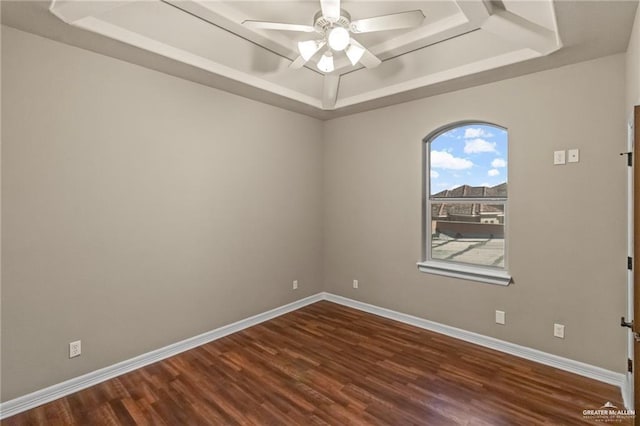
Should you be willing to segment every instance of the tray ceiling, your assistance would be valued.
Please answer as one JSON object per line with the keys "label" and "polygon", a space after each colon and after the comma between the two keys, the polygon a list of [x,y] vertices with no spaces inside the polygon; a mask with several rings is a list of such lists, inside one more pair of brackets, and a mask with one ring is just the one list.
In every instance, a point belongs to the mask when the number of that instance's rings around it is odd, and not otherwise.
{"label": "tray ceiling", "polygon": [[[619,21],[610,32],[607,49],[623,51],[621,42],[631,29],[631,20],[621,18],[635,10],[636,2],[609,2],[606,8],[599,1],[596,8],[570,2],[508,0],[488,2],[478,0],[402,1],[342,1],[342,7],[355,19],[419,9],[426,15],[423,24],[416,28],[360,34],[354,37],[382,60],[382,64],[372,69],[351,65],[346,57],[336,57],[336,71],[325,75],[310,62],[300,70],[288,67],[298,55],[296,42],[311,39],[308,33],[253,29],[242,25],[243,20],[272,21],[313,25],[313,16],[320,8],[319,1],[211,1],[189,0],[123,1],[92,1],[58,0],[30,7],[3,4],[3,23],[65,41],[80,37],[77,32],[65,31],[64,27],[84,30],[143,50],[198,70],[200,83],[203,73],[218,77],[212,85],[228,89],[222,82],[228,82],[231,91],[252,97],[322,118],[370,108],[389,103],[389,99],[404,100],[440,91],[447,85],[453,88],[461,81],[480,81],[493,71],[494,77],[517,64],[540,64],[537,68],[554,66],[550,58],[557,57],[557,63],[566,63],[595,54],[597,46],[590,50],[581,45],[597,34],[598,29],[575,27],[597,15],[604,26]],[[44,25],[39,31],[25,20],[35,15]],[[562,50],[578,51],[582,54],[561,55]],[[532,72],[520,65],[518,73]],[[106,49],[91,47],[99,52]]]}

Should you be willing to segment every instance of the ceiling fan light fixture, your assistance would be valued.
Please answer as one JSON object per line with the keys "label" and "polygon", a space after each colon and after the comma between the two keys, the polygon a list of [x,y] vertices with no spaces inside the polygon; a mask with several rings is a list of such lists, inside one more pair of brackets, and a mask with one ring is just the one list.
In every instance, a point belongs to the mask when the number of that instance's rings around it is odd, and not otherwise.
{"label": "ceiling fan light fixture", "polygon": [[323,41],[311,40],[307,40],[309,41],[304,41],[298,42],[298,49],[300,54],[304,59],[305,61],[309,61],[314,54],[321,48],[324,43]]}
{"label": "ceiling fan light fixture", "polygon": [[328,51],[324,53],[320,59],[317,64],[317,68],[321,71],[327,73],[334,71],[334,65],[333,56],[330,51]]}
{"label": "ceiling fan light fixture", "polygon": [[[344,52],[353,66],[359,63],[369,69],[374,68],[382,63],[381,59],[368,50],[357,41],[351,38],[351,33],[355,34],[421,27],[425,18],[423,11],[419,9],[383,15],[352,21],[349,13],[341,7],[342,0],[319,0],[321,8],[313,17],[313,25],[306,25],[277,22],[249,20],[242,21],[243,25],[258,30],[271,30],[316,33],[322,38],[318,40],[299,41],[297,45],[300,55],[290,63],[289,68],[296,69],[302,68],[309,61],[315,62],[318,69],[325,73],[331,73],[335,71],[333,52]],[[321,57],[316,62],[316,58],[322,53]]]}
{"label": "ceiling fan light fixture", "polygon": [[360,60],[364,54],[365,50],[365,49],[359,46],[352,44],[351,43],[345,52],[353,67],[354,66],[360,61]]}
{"label": "ceiling fan light fixture", "polygon": [[343,27],[339,26],[335,26],[329,30],[327,38],[329,45],[333,50],[337,51],[341,51],[345,49],[349,44],[350,40],[349,31]]}

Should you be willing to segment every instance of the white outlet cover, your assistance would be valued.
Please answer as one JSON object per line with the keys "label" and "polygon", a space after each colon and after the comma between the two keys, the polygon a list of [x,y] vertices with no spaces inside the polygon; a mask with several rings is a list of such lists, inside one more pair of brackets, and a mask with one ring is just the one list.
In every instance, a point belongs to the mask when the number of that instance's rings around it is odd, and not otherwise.
{"label": "white outlet cover", "polygon": [[358,288],[359,284],[358,280],[353,280],[353,288],[356,289]]}
{"label": "white outlet cover", "polygon": [[579,162],[579,149],[571,149],[567,151],[568,156],[567,161],[570,163],[575,163]]}
{"label": "white outlet cover", "polygon": [[506,322],[506,315],[504,311],[495,310],[495,322],[498,324],[504,325]]}
{"label": "white outlet cover", "polygon": [[294,280],[293,283],[293,288],[294,290],[298,289],[298,280]]}
{"label": "white outlet cover", "polygon": [[81,355],[81,342],[79,339],[78,341],[70,342],[69,345],[69,358],[71,358],[76,357]]}
{"label": "white outlet cover", "polygon": [[561,324],[556,324],[558,323],[554,324],[554,337],[563,338],[564,338],[564,332],[565,326]]}
{"label": "white outlet cover", "polygon": [[554,165],[561,165],[566,164],[566,158],[564,149],[559,151],[554,151]]}

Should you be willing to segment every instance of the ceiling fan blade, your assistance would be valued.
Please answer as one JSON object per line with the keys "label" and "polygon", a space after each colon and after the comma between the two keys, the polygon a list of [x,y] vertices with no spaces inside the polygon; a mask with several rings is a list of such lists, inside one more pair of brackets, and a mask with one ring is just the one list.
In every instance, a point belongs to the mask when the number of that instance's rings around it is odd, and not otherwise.
{"label": "ceiling fan blade", "polygon": [[425,17],[421,10],[416,10],[386,15],[358,20],[351,22],[350,29],[353,33],[361,33],[399,29],[416,27],[421,25]]}
{"label": "ceiling fan blade", "polygon": [[290,68],[295,69],[299,69],[303,67],[307,62],[302,56],[298,56],[289,66]]}
{"label": "ceiling fan blade", "polygon": [[327,43],[323,40],[310,40],[306,41],[298,42],[298,48],[300,55],[288,66],[294,69],[299,69],[314,58],[318,56],[318,54]]}
{"label": "ceiling fan blade", "polygon": [[324,77],[322,105],[324,109],[333,109],[336,103],[339,85],[340,76],[333,74],[326,74]]}
{"label": "ceiling fan blade", "polygon": [[246,26],[257,29],[274,30],[290,31],[305,32],[314,32],[315,28],[313,26],[294,24],[260,21],[246,20],[241,23]]}
{"label": "ceiling fan blade", "polygon": [[325,18],[331,22],[337,22],[341,15],[340,10],[340,0],[320,0],[321,6],[322,14]]}
{"label": "ceiling fan blade", "polygon": [[376,56],[354,39],[352,37],[351,43],[359,47],[365,51],[359,61],[363,65],[367,68],[374,68],[381,64],[382,61]]}

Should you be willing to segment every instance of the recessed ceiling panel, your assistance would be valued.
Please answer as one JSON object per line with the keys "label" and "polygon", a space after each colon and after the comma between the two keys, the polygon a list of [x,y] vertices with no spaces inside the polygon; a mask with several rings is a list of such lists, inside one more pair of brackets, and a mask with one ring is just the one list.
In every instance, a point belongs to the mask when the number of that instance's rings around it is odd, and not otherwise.
{"label": "recessed ceiling panel", "polygon": [[511,0],[502,0],[506,10],[523,17],[534,23],[542,26],[552,31],[556,30],[555,15],[552,2],[546,2],[541,5],[533,1]]}
{"label": "recessed ceiling panel", "polygon": [[371,99],[384,93],[388,95],[402,91],[406,91],[429,84],[436,84],[456,76],[461,76],[494,68],[497,58],[516,60],[522,58],[530,58],[536,56],[535,52],[526,49],[526,51],[515,50],[512,43],[485,31],[477,30],[443,43],[439,43],[416,51],[409,55],[404,55],[385,62],[373,70],[361,70],[343,75],[341,79],[341,100],[347,104]]}
{"label": "recessed ceiling panel", "polygon": [[[280,1],[272,2],[266,1],[206,2],[207,6],[230,19],[240,23],[244,20],[273,21],[310,25],[314,24],[313,17],[320,9],[320,0],[305,0],[303,1]],[[453,0],[436,1],[341,1],[341,7],[351,15],[351,19],[355,20],[396,13],[401,11],[420,10],[425,14],[424,26],[459,13],[459,9]],[[389,39],[416,30],[400,30],[363,34],[358,35],[358,40],[370,46],[374,46]],[[293,42],[309,39],[310,35],[302,33],[288,32],[283,32],[279,35],[286,37]],[[260,30],[260,33],[267,36],[274,35],[273,31]]]}
{"label": "recessed ceiling panel", "polygon": [[[238,71],[247,73],[296,91],[313,98],[321,98],[321,75],[308,69],[294,70],[289,68],[290,60],[252,43],[224,29],[188,14],[164,2],[136,2],[124,7],[116,8],[99,15],[100,19],[149,39]],[[316,84],[309,84],[309,79],[317,80]]]}
{"label": "recessed ceiling panel", "polygon": [[[251,1],[166,0],[121,2],[112,7],[105,3],[59,0],[52,4],[51,11],[65,22],[118,40],[319,109],[332,110],[447,81],[549,54],[561,48],[552,0],[521,1],[507,0],[497,3],[463,0],[421,1],[366,1],[344,0],[340,3],[345,19],[337,24],[325,21],[320,32],[266,30],[242,23],[246,20],[314,26],[314,14],[321,10],[319,0]],[[419,10],[409,28],[359,33],[350,26],[350,21]],[[351,44],[365,49],[365,55],[351,63],[344,51],[328,49],[324,32],[333,25],[342,25],[352,31],[347,39]],[[298,42],[304,40],[321,40],[305,60],[298,60]],[[318,65],[319,58],[332,54],[333,66]],[[305,66],[301,68],[290,67],[292,63]]]}

